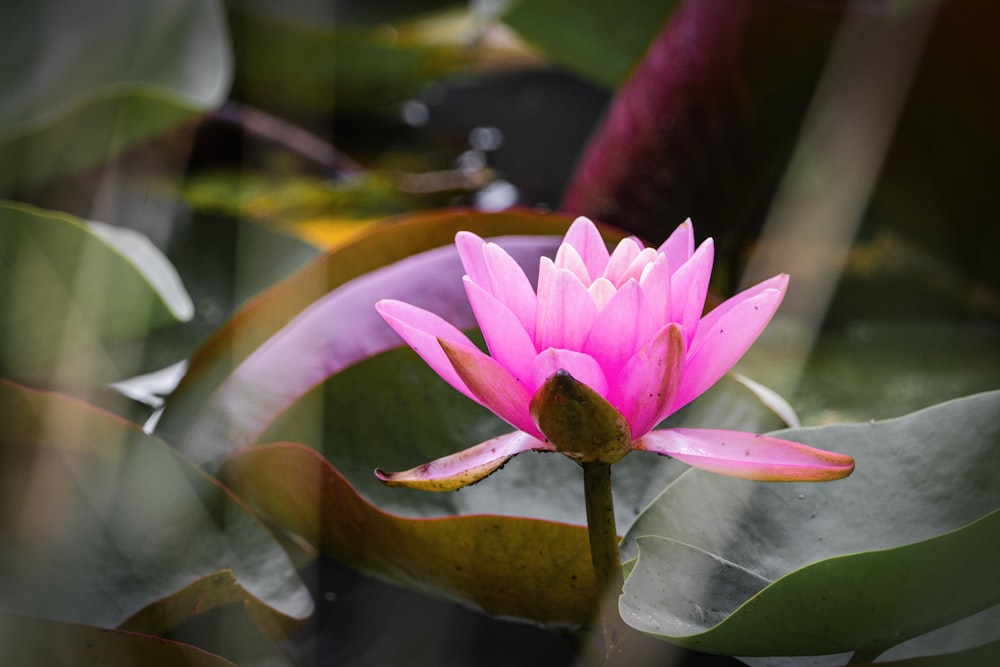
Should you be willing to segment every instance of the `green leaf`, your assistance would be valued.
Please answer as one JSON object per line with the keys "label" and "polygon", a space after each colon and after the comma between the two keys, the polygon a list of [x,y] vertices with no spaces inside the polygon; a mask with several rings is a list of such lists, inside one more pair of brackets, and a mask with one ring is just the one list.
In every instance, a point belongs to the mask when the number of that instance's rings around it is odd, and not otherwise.
{"label": "green leaf", "polygon": [[596,594],[585,528],[529,519],[484,515],[431,519],[408,519],[380,511],[360,497],[349,484],[320,454],[302,445],[283,443],[257,446],[228,458],[221,471],[224,481],[269,520],[313,546],[351,566],[401,584],[464,603],[497,616],[518,618],[554,625],[581,625],[590,618]]}
{"label": "green leaf", "polygon": [[0,197],[35,186],[50,179],[86,168],[148,137],[220,104],[228,92],[231,70],[228,36],[219,2],[191,0],[167,3],[151,0],[123,3],[112,0],[96,0],[84,6],[52,0],[29,2],[6,3],[0,26],[0,123]]}
{"label": "green leaf", "polygon": [[[783,437],[854,456],[858,466],[851,478],[827,484],[756,485],[691,471],[677,479],[634,523],[624,541],[625,556],[639,555],[620,602],[624,619],[635,627],[698,650],[741,655],[814,655],[852,650],[873,656],[900,642],[973,615],[1000,602],[1000,542],[1000,488],[993,467],[1000,448],[1000,391],[957,400],[889,421],[785,431]],[[996,639],[995,623],[966,638],[974,644]]]}
{"label": "green leaf", "polygon": [[596,1],[574,2],[567,0],[522,0],[515,3],[503,17],[504,21],[518,32],[520,36],[538,47],[554,60],[581,74],[609,87],[616,87],[626,76],[645,51],[651,41],[680,3],[676,0],[661,2],[649,2],[645,0],[629,0],[613,3]]}
{"label": "green leaf", "polygon": [[0,202],[0,375],[43,385],[58,383],[98,384],[125,378],[136,371],[138,350],[128,350],[124,344],[146,334],[150,329],[173,323],[192,314],[175,274],[169,276],[169,265],[152,247],[142,244],[143,258],[136,257],[136,240],[131,236],[131,257],[122,253],[118,245],[107,242],[107,232],[98,233],[71,216],[9,202]]}
{"label": "green leaf", "polygon": [[150,667],[173,667],[177,665],[188,667],[232,667],[234,663],[191,646],[155,637],[108,629],[0,612],[0,663],[7,665],[62,667],[74,667],[84,664],[106,667],[132,667],[138,664]]}
{"label": "green leaf", "polygon": [[0,486],[5,492],[0,520],[0,610],[112,628],[129,620],[129,628],[158,631],[184,618],[179,608],[195,613],[233,601],[245,602],[267,620],[265,631],[304,618],[312,612],[313,602],[287,555],[268,531],[218,482],[184,460],[172,449],[128,422],[72,398],[36,391],[0,380],[0,413],[3,417],[0,433]]}

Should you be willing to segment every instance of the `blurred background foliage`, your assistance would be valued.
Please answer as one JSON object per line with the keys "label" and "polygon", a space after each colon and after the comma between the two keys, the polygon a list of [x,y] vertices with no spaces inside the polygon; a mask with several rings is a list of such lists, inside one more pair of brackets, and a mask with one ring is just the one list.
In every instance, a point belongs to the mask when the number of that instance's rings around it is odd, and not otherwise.
{"label": "blurred background foliage", "polygon": [[[0,7],[0,197],[10,201],[0,208],[0,372],[17,382],[80,396],[142,424],[162,397],[128,400],[107,385],[187,359],[249,300],[326,252],[387,224],[391,216],[455,205],[495,211],[515,204],[587,214],[656,243],[689,215],[699,236],[717,239],[716,291],[721,295],[772,267],[792,273],[792,288],[781,316],[739,370],[784,392],[806,424],[888,417],[1000,385],[1000,210],[994,184],[1000,180],[1000,46],[994,37],[1000,6],[990,0],[692,0],[682,1],[450,0],[327,1],[199,0],[15,0]],[[443,619],[457,618],[482,633],[483,619],[369,582],[327,564],[313,572],[311,584],[377,592],[378,604],[364,594],[348,593],[361,615],[350,617],[320,590],[318,628],[343,624],[374,633],[369,619],[398,604],[422,642]],[[181,296],[135,266],[152,263],[110,244],[88,221],[140,232],[177,272]],[[331,664],[383,664],[394,648],[358,656],[362,642],[337,629]],[[568,660],[562,640],[503,625],[520,642],[527,633],[557,660]],[[116,267],[100,281],[80,279],[90,260]],[[205,627],[187,627],[178,636],[211,636]]]}

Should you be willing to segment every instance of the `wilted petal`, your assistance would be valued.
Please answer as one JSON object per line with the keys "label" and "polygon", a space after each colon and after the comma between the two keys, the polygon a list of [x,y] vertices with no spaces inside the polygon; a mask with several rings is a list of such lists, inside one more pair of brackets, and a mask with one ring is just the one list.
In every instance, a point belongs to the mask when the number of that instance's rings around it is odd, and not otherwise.
{"label": "wilted petal", "polygon": [[652,315],[637,281],[630,281],[619,290],[608,304],[596,317],[582,350],[596,359],[608,377],[616,377],[624,363],[643,345],[652,337],[656,330]]}
{"label": "wilted petal", "polygon": [[444,340],[438,342],[460,378],[469,389],[476,400],[516,428],[535,436],[540,437],[528,410],[528,406],[531,396],[529,388],[495,360],[476,349],[471,350]]}
{"label": "wilted petal", "polygon": [[474,400],[479,401],[458,375],[438,341],[445,340],[456,346],[479,352],[478,348],[459,330],[438,316],[404,302],[392,300],[382,300],[375,304],[376,309],[383,318],[418,355],[441,377],[459,391]]}
{"label": "wilted petal", "polygon": [[535,338],[536,350],[551,347],[573,349],[581,349],[594,318],[597,313],[597,308],[586,287],[571,272],[556,268],[553,262],[547,258],[541,258],[537,303],[536,330]]}
{"label": "wilted petal", "polygon": [[526,380],[532,376],[532,367],[536,354],[533,340],[512,311],[496,297],[466,276],[464,281],[468,298],[492,356],[516,378]]}
{"label": "wilted petal", "polygon": [[389,473],[376,469],[375,474],[379,480],[390,486],[402,486],[427,491],[452,491],[479,481],[500,468],[511,458],[520,453],[531,450],[553,451],[554,447],[522,432],[516,431],[492,439],[467,449],[406,471]]}
{"label": "wilted petal", "polygon": [[606,396],[608,392],[608,381],[603,371],[597,362],[590,355],[570,350],[550,348],[538,354],[533,365],[533,387],[538,388],[552,375],[561,370],[567,371],[579,382],[585,384],[602,396]]}
{"label": "wilted petal", "polygon": [[482,286],[488,290],[514,313],[530,337],[534,338],[536,310],[536,297],[534,289],[523,270],[511,256],[497,244],[487,242],[482,251],[488,268],[489,283]]}
{"label": "wilted petal", "polygon": [[783,275],[768,280],[733,297],[716,308],[703,318],[689,350],[683,381],[674,405],[675,411],[706,390],[727,372],[743,355],[764,329],[781,302],[788,277]]}
{"label": "wilted petal", "polygon": [[757,481],[827,481],[847,477],[854,469],[854,461],[850,456],[813,448],[805,445],[773,437],[737,431],[701,429],[668,429],[650,432],[634,444],[634,448],[670,456],[695,467],[715,473]]}
{"label": "wilted petal", "polygon": [[609,254],[607,246],[593,222],[584,217],[578,217],[569,228],[564,238],[564,243],[573,247],[582,259],[592,280],[603,274],[609,259]]}
{"label": "wilted petal", "polygon": [[689,259],[694,251],[694,235],[692,222],[689,218],[675,229],[673,233],[660,245],[657,251],[665,255],[672,270],[676,270]]}
{"label": "wilted petal", "polygon": [[714,258],[714,243],[712,239],[707,239],[682,266],[676,267],[671,277],[670,320],[681,324],[687,338],[686,343],[690,347],[704,309]]}
{"label": "wilted petal", "polygon": [[483,253],[484,239],[473,233],[465,231],[461,231],[456,234],[455,243],[466,274],[474,281],[487,289],[491,289],[488,267]]}
{"label": "wilted petal", "polygon": [[609,402],[628,418],[634,436],[640,436],[656,425],[669,412],[682,377],[685,356],[683,337],[678,324],[672,323],[664,327],[624,365],[619,375],[613,382],[607,395]]}

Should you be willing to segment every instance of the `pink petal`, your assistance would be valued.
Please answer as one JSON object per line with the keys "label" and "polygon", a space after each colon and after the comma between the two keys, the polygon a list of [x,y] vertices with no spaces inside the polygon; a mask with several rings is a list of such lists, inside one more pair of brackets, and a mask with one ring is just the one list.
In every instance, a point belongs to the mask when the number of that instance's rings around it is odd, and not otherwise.
{"label": "pink petal", "polygon": [[575,248],[568,244],[564,243],[558,248],[554,263],[557,268],[568,270],[574,274],[585,285],[590,285],[592,281],[587,267]]}
{"label": "pink petal", "polygon": [[647,266],[640,280],[640,285],[654,321],[658,328],[670,322],[670,296],[671,274],[669,261],[661,254],[654,263]]}
{"label": "pink petal", "polygon": [[688,352],[688,358],[681,387],[675,400],[675,411],[706,390],[727,372],[743,355],[764,329],[781,302],[787,282],[787,276],[781,275],[759,284],[733,297],[714,309],[702,319]]}
{"label": "pink petal", "polygon": [[529,387],[515,377],[493,358],[483,354],[476,349],[472,350],[440,339],[440,344],[458,375],[469,389],[477,401],[516,428],[536,437],[542,437],[532,419],[528,408],[531,397]]}
{"label": "pink petal", "polygon": [[536,299],[535,291],[523,270],[512,257],[498,245],[494,243],[487,243],[483,248],[483,253],[488,268],[489,282],[480,285],[487,289],[513,312],[521,323],[525,331],[533,338],[535,333]]}
{"label": "pink petal", "polygon": [[584,217],[578,217],[571,225],[564,238],[564,243],[573,247],[582,259],[586,267],[590,278],[594,279],[603,274],[609,259],[609,254],[607,246],[594,223]]}
{"label": "pink petal", "polygon": [[619,288],[623,283],[622,277],[635,258],[639,255],[643,248],[637,240],[630,237],[621,240],[612,253],[606,268],[602,275]]}
{"label": "pink petal", "polygon": [[522,324],[511,310],[496,297],[466,276],[464,282],[468,298],[492,356],[498,362],[509,370],[514,377],[524,382],[530,381],[533,373],[532,368],[536,353],[532,337],[526,332]]}
{"label": "pink petal", "polygon": [[694,250],[694,241],[693,224],[689,218],[675,229],[673,233],[660,245],[657,251],[665,255],[671,268],[675,270],[690,258]]}
{"label": "pink petal", "polygon": [[714,257],[714,243],[711,238],[702,243],[686,263],[676,268],[671,277],[671,310],[669,319],[682,325],[687,338],[686,342],[690,347],[704,309]]}
{"label": "pink petal", "polygon": [[655,250],[651,248],[643,248],[637,256],[632,261],[619,278],[618,284],[623,284],[631,279],[638,281],[640,280],[645,268],[655,262],[658,256]]}
{"label": "pink petal", "polygon": [[641,347],[646,344],[656,331],[652,315],[637,281],[632,280],[619,289],[608,304],[596,317],[582,349],[597,360],[608,377],[616,377],[624,364]]}
{"label": "pink petal", "polygon": [[559,370],[565,370],[577,381],[586,385],[604,398],[608,393],[608,381],[599,364],[590,356],[580,352],[562,349],[549,348],[538,355],[535,360],[533,367],[533,390],[538,388],[550,377]]}
{"label": "pink petal", "polygon": [[550,347],[580,350],[597,312],[596,305],[584,285],[569,271],[557,269],[552,261],[543,257],[540,265],[537,306],[535,341],[536,349],[545,349]]}
{"label": "pink petal", "polygon": [[397,333],[433,370],[456,389],[470,398],[479,401],[458,375],[438,341],[445,340],[457,346],[482,354],[470,340],[454,326],[432,313],[403,302],[392,300],[381,300],[375,304],[376,310]]}
{"label": "pink petal", "polygon": [[607,397],[609,402],[619,410],[628,420],[634,437],[642,436],[664,418],[669,411],[681,381],[685,356],[683,335],[677,323],[670,323],[664,327],[624,365],[618,377],[614,379]]}
{"label": "pink petal", "polygon": [[757,481],[827,481],[847,477],[854,469],[854,460],[848,456],[773,437],[737,431],[698,429],[669,429],[650,432],[635,444],[635,448],[669,456],[707,471]]}
{"label": "pink petal", "polygon": [[553,451],[554,447],[520,431],[516,431],[492,439],[462,451],[403,472],[387,473],[376,468],[375,475],[379,480],[390,486],[403,486],[425,491],[452,491],[481,480],[504,465],[512,457],[520,453],[531,450]]}
{"label": "pink petal", "polygon": [[455,243],[457,249],[466,274],[475,282],[490,290],[489,270],[484,255],[483,248],[486,243],[482,238],[472,232],[461,231],[456,234]]}

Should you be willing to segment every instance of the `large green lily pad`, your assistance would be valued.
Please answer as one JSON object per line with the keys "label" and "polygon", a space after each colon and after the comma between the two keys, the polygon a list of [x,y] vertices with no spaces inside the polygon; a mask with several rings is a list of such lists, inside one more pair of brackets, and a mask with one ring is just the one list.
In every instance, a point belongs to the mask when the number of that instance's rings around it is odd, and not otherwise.
{"label": "large green lily pad", "polygon": [[[620,603],[623,616],[632,626],[699,650],[740,655],[815,655],[853,650],[873,657],[894,645],[993,607],[994,615],[1000,611],[1000,541],[1000,489],[994,467],[1000,446],[1000,391],[955,400],[901,418],[872,423],[830,426],[784,432],[786,438],[854,455],[858,466],[851,478],[827,484],[754,485],[693,470],[680,477],[640,515],[624,539],[624,554],[638,557]],[[983,623],[966,636],[966,647],[996,639],[996,623]]]}

